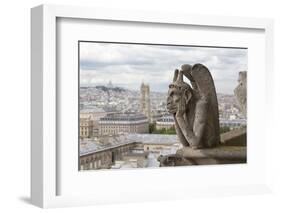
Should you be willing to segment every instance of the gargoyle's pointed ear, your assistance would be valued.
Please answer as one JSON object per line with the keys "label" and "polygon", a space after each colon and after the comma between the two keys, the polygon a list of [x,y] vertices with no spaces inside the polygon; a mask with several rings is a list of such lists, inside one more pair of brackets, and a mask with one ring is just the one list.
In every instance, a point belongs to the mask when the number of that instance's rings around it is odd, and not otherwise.
{"label": "gargoyle's pointed ear", "polygon": [[190,90],[186,90],[185,93],[185,97],[186,105],[189,104],[190,101],[193,95],[192,92],[192,90],[188,89]]}
{"label": "gargoyle's pointed ear", "polygon": [[174,72],[173,82],[175,82],[177,80],[179,71],[177,68]]}
{"label": "gargoyle's pointed ear", "polygon": [[183,82],[183,72],[181,70],[178,75],[177,81],[179,82]]}

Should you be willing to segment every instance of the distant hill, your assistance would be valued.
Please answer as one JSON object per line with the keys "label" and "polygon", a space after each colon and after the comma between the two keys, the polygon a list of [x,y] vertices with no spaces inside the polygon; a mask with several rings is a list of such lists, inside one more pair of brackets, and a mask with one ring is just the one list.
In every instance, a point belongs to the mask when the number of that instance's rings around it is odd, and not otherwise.
{"label": "distant hill", "polygon": [[[122,92],[134,92],[138,94],[141,92],[139,90],[129,89],[121,87],[115,86],[112,87],[112,86],[103,85],[93,86],[80,85],[80,89],[85,90],[93,88],[99,90],[106,92],[112,91],[115,92],[119,93]],[[152,97],[156,95],[165,95],[168,93],[166,92],[150,91],[151,98]]]}
{"label": "distant hill", "polygon": [[118,92],[122,92],[126,91],[126,89],[119,87],[113,87],[101,86],[97,86],[94,88],[99,89],[106,92],[111,90],[112,91]]}

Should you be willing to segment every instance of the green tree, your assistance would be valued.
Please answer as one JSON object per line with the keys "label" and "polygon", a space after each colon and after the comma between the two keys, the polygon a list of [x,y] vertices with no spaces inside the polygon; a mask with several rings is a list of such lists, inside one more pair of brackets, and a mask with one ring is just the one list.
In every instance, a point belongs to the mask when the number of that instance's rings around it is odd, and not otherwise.
{"label": "green tree", "polygon": [[155,124],[153,123],[154,124],[149,124],[149,133],[152,134],[155,130]]}
{"label": "green tree", "polygon": [[175,128],[173,127],[172,127],[168,129],[164,129],[166,128],[159,129],[157,130],[154,125],[154,128],[152,132],[150,133],[155,134],[166,134],[171,135],[176,134]]}
{"label": "green tree", "polygon": [[220,127],[220,134],[230,131],[230,127],[224,126],[225,127]]}

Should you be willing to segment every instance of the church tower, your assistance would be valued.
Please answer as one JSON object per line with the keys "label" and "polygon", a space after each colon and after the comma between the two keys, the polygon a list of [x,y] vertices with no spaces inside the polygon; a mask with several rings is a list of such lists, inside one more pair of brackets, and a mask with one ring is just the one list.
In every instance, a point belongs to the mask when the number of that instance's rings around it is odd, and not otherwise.
{"label": "church tower", "polygon": [[148,84],[144,84],[143,81],[140,88],[140,110],[148,119],[150,123],[151,121],[151,117],[150,100],[150,88]]}

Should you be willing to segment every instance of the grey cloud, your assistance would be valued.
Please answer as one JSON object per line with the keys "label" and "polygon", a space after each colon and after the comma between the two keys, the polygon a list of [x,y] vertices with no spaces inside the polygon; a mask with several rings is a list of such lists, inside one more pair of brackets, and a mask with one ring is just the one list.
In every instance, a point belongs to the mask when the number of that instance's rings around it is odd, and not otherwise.
{"label": "grey cloud", "polygon": [[113,61],[109,62],[105,61],[97,61],[86,59],[81,59],[80,64],[81,69],[86,70],[98,69],[102,69],[107,67],[116,65],[116,66],[120,65],[124,65],[139,66],[149,65],[153,65],[153,61],[149,60],[146,58],[133,58],[135,59],[127,60]]}
{"label": "grey cloud", "polygon": [[142,80],[151,84],[152,89],[160,91],[164,91],[170,80],[174,69],[185,63],[195,64],[196,63],[201,63],[207,66],[210,70],[213,76],[218,92],[225,93],[232,93],[232,87],[236,86],[239,71],[243,70],[247,70],[247,49],[241,49],[213,48],[194,47],[142,45],[122,44],[108,44],[89,43],[80,46],[80,73],[81,84],[102,84],[106,83],[110,80],[114,83],[130,88],[137,88]]}

